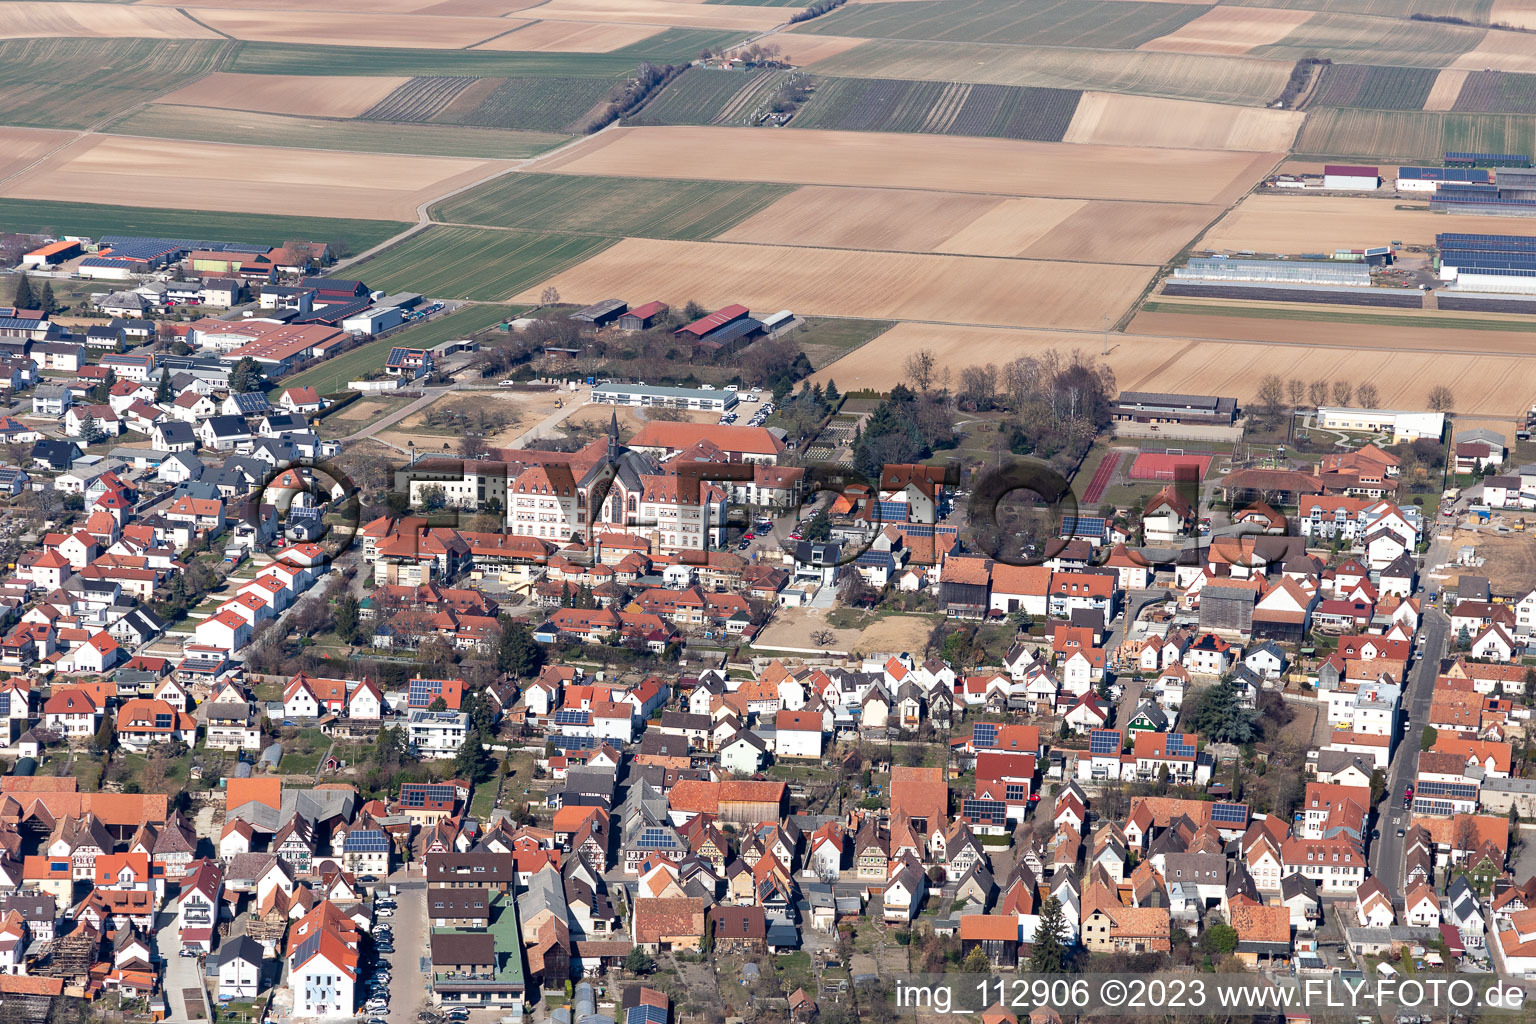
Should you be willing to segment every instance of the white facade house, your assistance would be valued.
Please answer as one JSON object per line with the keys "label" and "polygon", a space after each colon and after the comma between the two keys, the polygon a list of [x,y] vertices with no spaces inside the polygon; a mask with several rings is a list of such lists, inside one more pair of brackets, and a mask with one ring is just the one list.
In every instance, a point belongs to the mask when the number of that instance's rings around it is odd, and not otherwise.
{"label": "white facade house", "polygon": [[1410,442],[1422,438],[1438,439],[1443,435],[1445,419],[1444,413],[1403,410],[1368,409],[1320,406],[1317,410],[1317,424],[1320,429],[1329,429],[1390,434],[1394,443]]}
{"label": "white facade house", "polygon": [[422,759],[445,759],[455,756],[464,743],[468,730],[468,715],[461,712],[445,711],[439,712],[419,710],[411,712],[407,727],[408,742]]}
{"label": "white facade house", "polygon": [[823,749],[822,716],[818,713],[786,711],[779,711],[775,719],[776,729],[775,752],[778,757],[821,758]]}

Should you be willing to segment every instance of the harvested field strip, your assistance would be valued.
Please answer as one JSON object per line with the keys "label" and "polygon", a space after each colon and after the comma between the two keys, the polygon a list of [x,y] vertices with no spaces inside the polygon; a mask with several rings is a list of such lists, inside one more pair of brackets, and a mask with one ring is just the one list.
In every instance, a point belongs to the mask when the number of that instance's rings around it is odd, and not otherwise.
{"label": "harvested field strip", "polygon": [[1418,110],[1424,107],[1440,73],[1432,69],[1370,66],[1357,64],[1335,64],[1325,68],[1315,103],[1321,106],[1352,107],[1399,110]]}
{"label": "harvested field strip", "polygon": [[1446,66],[1478,45],[1486,34],[1483,29],[1432,22],[1395,20],[1346,14],[1319,13],[1282,40],[1250,50],[1252,56],[1291,59],[1319,56],[1341,62],[1438,68]]}
{"label": "harvested field strip", "polygon": [[234,135],[247,145],[343,151],[505,159],[521,159],[543,152],[569,140],[566,135],[478,128],[472,129],[426,124],[392,124],[299,117],[243,111],[231,112],[202,107],[153,104],[137,111],[103,129],[104,133],[222,143]]}
{"label": "harvested field strip", "polygon": [[1434,214],[1424,204],[1400,209],[1403,204],[1379,199],[1304,195],[1255,194],[1244,199],[1200,240],[1197,247],[1230,252],[1249,250],[1263,253],[1296,254],[1386,244],[1397,239],[1408,245],[1432,246],[1436,234],[1450,230],[1473,234],[1518,232],[1518,222],[1503,217]]}
{"label": "harvested field strip", "polygon": [[1305,117],[1301,112],[1250,108],[1221,104],[1096,92],[1084,93],[1075,116],[1061,141],[1073,143],[1166,148],[1253,151],[1253,152],[1289,150]]}
{"label": "harvested field strip", "polygon": [[1175,314],[1181,316],[1206,316],[1222,318],[1248,318],[1264,320],[1319,321],[1343,324],[1424,328],[1505,332],[1529,332],[1530,326],[1527,319],[1498,320],[1436,315],[1429,313],[1367,313],[1321,308],[1274,307],[1263,305],[1199,304],[1191,302],[1167,302],[1149,301],[1142,306],[1146,313]]}
{"label": "harvested field strip", "polygon": [[854,78],[820,80],[811,98],[790,123],[792,127],[836,130],[921,132],[1044,141],[1059,141],[1071,122],[1081,94],[1073,91],[987,86],[968,87],[953,83]]}
{"label": "harvested field strip", "polygon": [[778,306],[813,315],[1078,328],[1101,324],[1105,314],[1114,319],[1139,296],[1152,272],[1146,268],[754,245],[627,239],[524,293],[536,295],[545,284],[554,285],[565,301],[592,302],[617,291],[650,295],[674,305],[694,299],[712,308],[733,300],[754,308]]}
{"label": "harvested field strip", "polygon": [[136,106],[211,71],[239,45],[225,41],[173,40],[28,39],[0,41],[0,123],[67,129],[83,129]]}
{"label": "harvested field strip", "polygon": [[1247,53],[1256,46],[1277,42],[1310,17],[1309,12],[1301,11],[1217,6],[1169,34],[1143,44],[1143,49],[1198,54],[1238,55]]}
{"label": "harvested field strip", "polygon": [[106,233],[278,245],[293,238],[317,238],[340,244],[344,252],[361,252],[401,232],[409,226],[407,222],[243,214],[195,210],[159,209],[64,202],[0,199],[0,223],[11,232],[98,237]]}
{"label": "harvested field strip", "polygon": [[1111,450],[1105,452],[1082,495],[1083,504],[1096,505],[1113,479],[1122,456],[1120,452]]}
{"label": "harvested field strip", "polygon": [[480,79],[466,76],[422,76],[411,78],[358,116],[364,119],[399,121],[428,121],[438,114],[461,92]]}
{"label": "harvested field strip", "polygon": [[459,158],[369,154],[95,135],[78,141],[4,183],[3,193],[13,198],[178,208],[197,208],[264,213],[275,209],[298,215],[329,217],[343,215],[413,219],[418,204],[506,168],[508,164]]}
{"label": "harvested field strip", "polygon": [[432,226],[352,268],[376,287],[391,290],[411,289],[436,298],[453,298],[493,301],[502,300],[611,245],[616,239],[532,232]]}
{"label": "harvested field strip", "polygon": [[1511,73],[1498,71],[1475,71],[1466,73],[1466,79],[1452,109],[1467,112],[1508,113],[1536,114],[1536,74]]}
{"label": "harvested field strip", "polygon": [[705,3],[716,4],[742,4],[756,6],[787,7],[808,7],[813,0],[704,0]]}
{"label": "harvested field strip", "polygon": [[[434,49],[456,49],[469,46],[511,30],[524,22],[500,18],[385,13],[377,12],[361,13],[300,9],[277,12],[239,9],[198,8],[185,8],[187,14],[222,35],[246,41],[286,42],[293,39],[346,39],[350,45],[365,47],[394,47],[407,46]],[[126,9],[148,11],[156,8],[137,6]]]}
{"label": "harvested field strip", "polygon": [[[1291,331],[1291,337],[1273,340],[1240,334],[1230,336],[1248,341],[1191,340],[1179,327],[1191,319],[1144,314],[1133,321],[1131,333],[1110,335],[1110,354],[1099,358],[1114,371],[1120,389],[1199,394],[1202,386],[1209,388],[1212,367],[1220,367],[1223,391],[1244,403],[1256,400],[1262,377],[1275,372],[1283,378],[1368,380],[1377,387],[1385,407],[1422,408],[1429,382],[1449,384],[1456,396],[1458,413],[1488,416],[1521,414],[1536,396],[1536,359],[1518,352],[1487,354],[1447,350],[1444,332],[1431,332],[1437,347],[1428,351],[1399,351],[1397,332],[1320,324],[1308,326],[1304,341],[1297,341],[1294,325],[1275,325]],[[1063,356],[1078,348],[1099,350],[1099,332],[1084,333],[899,323],[878,340],[824,367],[810,379],[822,383],[834,378],[843,389],[851,384],[885,390],[904,380],[903,362],[911,353],[928,348],[955,369],[1041,355],[1052,349]],[[1152,333],[1139,329],[1144,319],[1158,329]],[[1240,324],[1261,327],[1262,321],[1245,321]]]}
{"label": "harvested field strip", "polygon": [[798,31],[857,37],[979,43],[985,42],[1112,49],[1130,49],[1171,32],[1209,10],[1206,6],[1171,3],[1146,3],[1133,0],[912,0],[908,2],[848,4],[802,26]]}
{"label": "harvested field strip", "polygon": [[1353,157],[1383,161],[1439,161],[1445,151],[1531,153],[1536,142],[1536,116],[1423,111],[1386,111],[1355,109],[1321,108],[1310,113],[1297,141],[1295,153],[1300,157],[1339,158]]}
{"label": "harvested field strip", "polygon": [[480,77],[555,77],[586,76],[614,78],[631,73],[642,59],[661,63],[692,60],[701,49],[722,49],[742,39],[741,33],[711,30],[668,29],[629,47],[607,53],[501,52],[490,50],[437,50],[261,43],[241,43],[228,70],[261,74],[418,76],[465,75]]}
{"label": "harvested field strip", "polygon": [[766,208],[792,190],[787,186],[731,182],[612,178],[524,173],[507,174],[431,208],[433,219],[453,223],[574,233],[684,239],[707,239]]}
{"label": "harvested field strip", "polygon": [[[1071,89],[1087,89],[1261,106],[1280,96],[1294,62],[1146,51],[1089,51],[1041,47],[974,44],[960,49],[940,42],[874,40],[816,61],[816,72],[842,77],[884,77]],[[773,37],[788,54],[796,53],[794,41],[803,35],[797,32]]]}
{"label": "harvested field strip", "polygon": [[407,81],[396,78],[373,77],[329,78],[322,79],[266,75],[246,75],[216,72],[159,97],[157,103],[329,118],[351,118],[359,116]]}
{"label": "harvested field strip", "polygon": [[545,20],[534,22],[513,32],[476,45],[475,49],[540,52],[584,52],[605,53],[637,44],[665,30],[658,26],[628,25],[612,25]]}
{"label": "harvested field strip", "polygon": [[1471,70],[1498,69],[1510,72],[1536,72],[1536,48],[1529,33],[1505,31],[1490,29],[1473,49],[1457,58],[1450,66]]}
{"label": "harvested field strip", "polygon": [[1193,298],[1200,300],[1231,299],[1250,301],[1422,309],[1424,300],[1422,292],[1406,289],[1376,288],[1339,289],[1335,291],[1271,288],[1258,285],[1209,285],[1191,282],[1167,281],[1159,293],[1163,297]]}
{"label": "harvested field strip", "polygon": [[[72,133],[28,127],[0,127],[0,181],[9,175],[20,171],[34,161],[70,142],[74,137]],[[15,230],[11,225],[1,222],[6,232]]]}
{"label": "harvested field strip", "polygon": [[818,63],[837,56],[849,50],[866,44],[866,40],[856,38],[784,32],[780,31],[759,39],[760,44],[779,46],[782,61],[803,68],[812,67]]}
{"label": "harvested field strip", "polygon": [[1508,24],[1525,29],[1536,29],[1536,0],[1494,0],[1487,19],[1491,24]]}
{"label": "harvested field strip", "polygon": [[1424,110],[1441,111],[1450,110],[1458,100],[1469,73],[1464,70],[1447,69],[1439,72],[1434,85],[1424,104]]}
{"label": "harvested field strip", "polygon": [[542,171],[611,176],[645,176],[905,188],[1064,198],[1136,199],[1171,202],[1234,202],[1277,162],[1277,155],[1161,149],[1151,158],[1144,150],[949,136],[946,145],[935,146],[931,137],[903,134],[810,131],[780,132],[728,127],[618,128],[573,146],[539,164]]}
{"label": "harvested field strip", "polygon": [[110,38],[145,39],[217,39],[218,33],[202,25],[179,9],[131,6],[127,4],[25,0],[8,0],[3,5],[4,17],[0,19],[0,38],[14,39],[63,38],[97,39]]}
{"label": "harvested field strip", "polygon": [[714,5],[678,0],[546,0],[528,12],[550,20],[595,22],[606,24],[634,24],[743,32],[759,32],[771,30],[787,22],[791,13],[780,7],[764,7],[744,4]]}
{"label": "harvested field strip", "polygon": [[669,83],[641,110],[625,119],[626,124],[713,124],[744,123],[759,101],[784,75],[783,71],[761,70],[748,72],[728,71],[693,66]]}
{"label": "harvested field strip", "polygon": [[[1386,18],[1406,19],[1417,13],[1425,13],[1427,9],[1422,0],[1286,0],[1284,6],[1288,9],[1371,16]],[[1432,13],[1436,15],[1458,17],[1470,22],[1486,23],[1494,0],[1436,0]],[[1276,7],[1274,0],[1222,0],[1224,6],[1243,7]]]}

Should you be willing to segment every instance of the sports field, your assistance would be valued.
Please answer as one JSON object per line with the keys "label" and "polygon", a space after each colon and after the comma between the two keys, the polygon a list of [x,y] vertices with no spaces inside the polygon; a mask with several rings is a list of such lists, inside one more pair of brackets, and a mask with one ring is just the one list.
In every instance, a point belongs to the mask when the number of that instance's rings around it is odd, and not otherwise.
{"label": "sports field", "polygon": [[854,185],[1073,198],[1135,199],[1180,202],[1224,202],[1239,197],[1276,163],[1277,155],[1160,149],[1153,155],[1138,149],[955,137],[938,146],[927,136],[867,132],[773,132],[731,127],[662,127],[615,129],[573,147],[541,164],[541,170],[580,174],[660,176],[835,185]]}
{"label": "sports field", "polygon": [[1148,268],[1080,263],[1010,260],[908,253],[889,253],[746,244],[627,239],[513,297],[517,301],[535,301],[544,283],[557,287],[563,301],[589,303],[618,294],[642,294],[678,306],[692,300],[714,309],[735,301],[754,309],[785,308],[812,315],[956,323],[1023,324],[1050,327],[1091,327],[1118,318],[1139,295],[1152,274]]}
{"label": "sports field", "polygon": [[574,176],[530,173],[507,174],[431,208],[432,218],[443,222],[576,233],[687,239],[707,239],[762,210],[791,191],[787,186],[752,183]]}
{"label": "sports field", "polygon": [[534,232],[431,226],[351,269],[372,287],[392,291],[413,290],[434,298],[449,298],[496,302],[505,300],[612,244],[615,239]]}

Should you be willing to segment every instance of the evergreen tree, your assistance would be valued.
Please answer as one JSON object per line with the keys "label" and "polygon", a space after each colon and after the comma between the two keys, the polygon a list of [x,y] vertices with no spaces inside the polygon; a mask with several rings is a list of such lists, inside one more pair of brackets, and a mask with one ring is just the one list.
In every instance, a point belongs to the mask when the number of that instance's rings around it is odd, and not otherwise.
{"label": "evergreen tree", "polygon": [[490,778],[495,772],[495,763],[488,752],[484,748],[485,739],[479,731],[473,731],[464,741],[454,759],[454,772],[457,777],[465,779],[473,783],[478,783]]}
{"label": "evergreen tree", "polygon": [[623,962],[624,969],[632,974],[641,975],[648,974],[655,969],[654,957],[641,947],[635,946],[626,955]]}
{"label": "evergreen tree", "polygon": [[1059,899],[1052,894],[1041,906],[1028,965],[1031,972],[1050,974],[1065,973],[1068,967],[1068,950],[1064,937],[1067,933],[1063,910]]}
{"label": "evergreen tree", "polygon": [[171,402],[174,397],[168,368],[163,368],[155,393],[155,401],[159,404],[166,404]]}
{"label": "evergreen tree", "polygon": [[45,281],[42,288],[39,298],[39,307],[46,313],[50,314],[56,311],[58,307],[55,297],[51,281]]}
{"label": "evergreen tree", "polygon": [[835,403],[841,396],[835,384],[835,380],[829,379],[824,390],[824,399],[829,404]]}
{"label": "evergreen tree", "polygon": [[95,738],[97,749],[109,754],[115,747],[115,738],[116,734],[113,716],[105,715]]}
{"label": "evergreen tree", "polygon": [[497,662],[499,670],[518,677],[530,677],[537,673],[544,660],[544,653],[538,642],[532,637],[531,629],[525,621],[508,618],[502,618],[502,632],[497,654]]}
{"label": "evergreen tree", "polygon": [[23,273],[18,278],[13,297],[13,305],[19,309],[35,309],[37,301],[33,292],[28,276]]}
{"label": "evergreen tree", "polygon": [[348,643],[353,643],[356,639],[360,621],[359,603],[353,595],[348,593],[342,595],[336,602],[334,613],[335,630],[339,638]]}
{"label": "evergreen tree", "polygon": [[92,401],[98,404],[106,404],[109,400],[111,391],[117,381],[116,371],[109,367],[101,382],[91,389],[89,393]]}
{"label": "evergreen tree", "polygon": [[104,430],[93,416],[88,415],[81,426],[81,439],[86,446],[97,444],[106,438],[106,434]]}
{"label": "evergreen tree", "polygon": [[1191,708],[1188,729],[1216,742],[1243,744],[1252,742],[1259,734],[1257,712],[1241,705],[1241,697],[1235,682],[1227,676],[1200,694]]}

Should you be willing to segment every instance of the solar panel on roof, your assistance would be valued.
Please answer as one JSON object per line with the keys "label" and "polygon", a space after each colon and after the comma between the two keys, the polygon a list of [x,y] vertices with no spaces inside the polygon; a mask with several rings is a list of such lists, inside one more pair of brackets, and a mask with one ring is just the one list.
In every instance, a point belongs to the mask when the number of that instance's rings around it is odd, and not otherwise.
{"label": "solar panel on roof", "polygon": [[590,721],[590,715],[587,711],[576,709],[561,709],[556,711],[555,720],[555,725],[587,725]]}
{"label": "solar panel on roof", "polygon": [[962,801],[962,816],[975,821],[1001,824],[1006,821],[1007,807],[1006,802],[972,797]]}
{"label": "solar panel on roof", "polygon": [[1104,755],[1119,754],[1121,747],[1121,737],[1117,731],[1109,730],[1092,730],[1090,734],[1090,755]]}
{"label": "solar panel on roof", "polygon": [[572,751],[590,749],[597,745],[597,737],[585,736],[571,736],[558,735],[547,738],[557,749]]}
{"label": "solar panel on roof", "polygon": [[986,722],[973,723],[972,746],[978,748],[996,746],[998,724]]}
{"label": "solar panel on roof", "polygon": [[1168,756],[1185,758],[1194,756],[1196,752],[1196,746],[1187,743],[1177,734],[1167,736],[1165,743],[1165,751]]}
{"label": "solar panel on roof", "polygon": [[1247,805],[1243,804],[1221,802],[1213,805],[1211,816],[1213,822],[1229,824],[1241,824],[1247,822],[1249,814]]}
{"label": "solar panel on roof", "polygon": [[647,1004],[640,1004],[629,1009],[626,1014],[626,1024],[667,1024],[667,1011],[663,1008]]}
{"label": "solar panel on roof", "polygon": [[1478,787],[1472,784],[1437,781],[1424,781],[1419,784],[1415,794],[1430,797],[1444,797],[1454,800],[1470,801],[1477,799]]}
{"label": "solar panel on roof", "polygon": [[1435,816],[1450,817],[1455,813],[1455,807],[1453,803],[1447,800],[1427,799],[1415,796],[1413,808],[1414,812]]}
{"label": "solar panel on roof", "polygon": [[676,836],[668,829],[657,827],[647,827],[642,832],[634,845],[639,849],[671,849],[676,847],[678,843]]}

